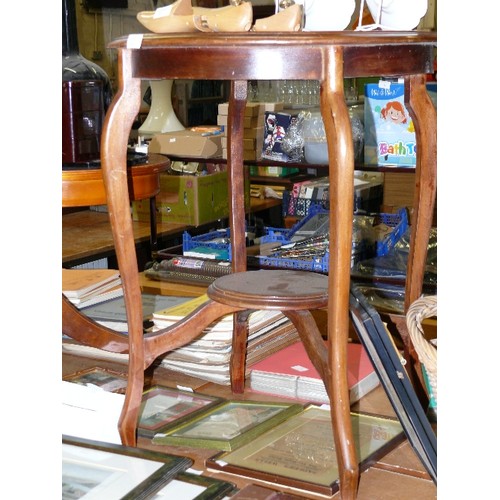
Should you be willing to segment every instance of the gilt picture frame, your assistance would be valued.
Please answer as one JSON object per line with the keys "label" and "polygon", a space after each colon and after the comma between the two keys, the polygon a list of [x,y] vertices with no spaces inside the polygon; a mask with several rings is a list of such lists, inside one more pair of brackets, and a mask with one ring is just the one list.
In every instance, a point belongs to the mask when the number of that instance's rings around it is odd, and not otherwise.
{"label": "gilt picture frame", "polygon": [[[292,416],[272,429],[233,451],[220,453],[208,459],[205,464],[208,469],[246,477],[251,479],[290,487],[300,490],[330,496],[339,490],[339,475],[332,429],[331,414],[329,408],[310,405],[300,413]],[[405,438],[401,425],[397,419],[362,413],[350,413],[360,470],[364,470],[400,443]]]}
{"label": "gilt picture frame", "polygon": [[227,401],[202,414],[197,416],[167,430],[163,434],[157,433],[152,443],[167,445],[176,445],[207,448],[219,450],[232,450],[254,439],[264,432],[272,428],[291,416],[302,411],[303,406],[295,403],[263,402],[253,401]]}
{"label": "gilt picture frame", "polygon": [[127,373],[120,372],[113,370],[96,366],[81,370],[65,376],[64,375],[63,380],[83,385],[91,384],[97,386],[106,391],[122,394],[125,393],[128,379]]}

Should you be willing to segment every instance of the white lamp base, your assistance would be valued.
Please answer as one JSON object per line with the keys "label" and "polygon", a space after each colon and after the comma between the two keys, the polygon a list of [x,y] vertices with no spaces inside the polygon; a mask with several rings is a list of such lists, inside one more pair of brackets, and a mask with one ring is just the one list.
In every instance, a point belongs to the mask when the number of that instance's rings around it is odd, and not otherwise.
{"label": "white lamp base", "polygon": [[173,108],[171,95],[173,84],[173,80],[156,80],[150,81],[151,93],[151,106],[147,117],[142,125],[138,130],[138,136],[145,138],[150,138],[159,133],[172,132],[186,129],[178,119]]}

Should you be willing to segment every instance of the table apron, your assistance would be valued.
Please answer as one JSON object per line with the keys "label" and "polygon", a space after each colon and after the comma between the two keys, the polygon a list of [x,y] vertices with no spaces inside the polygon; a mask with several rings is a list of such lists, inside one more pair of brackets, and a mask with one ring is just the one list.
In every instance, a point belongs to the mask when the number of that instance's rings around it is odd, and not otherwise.
{"label": "table apron", "polygon": [[[131,50],[132,76],[141,79],[204,79],[227,80],[280,80],[284,79],[307,80],[323,80],[325,54],[332,49],[331,45],[305,47],[292,45],[288,46],[257,47],[235,46],[233,50],[214,46],[151,48],[138,50],[126,49],[120,50]],[[337,50],[342,51],[344,62],[343,73],[345,78],[387,76],[400,76],[433,72],[434,46],[429,44],[399,45],[395,44],[386,46],[332,46]]]}

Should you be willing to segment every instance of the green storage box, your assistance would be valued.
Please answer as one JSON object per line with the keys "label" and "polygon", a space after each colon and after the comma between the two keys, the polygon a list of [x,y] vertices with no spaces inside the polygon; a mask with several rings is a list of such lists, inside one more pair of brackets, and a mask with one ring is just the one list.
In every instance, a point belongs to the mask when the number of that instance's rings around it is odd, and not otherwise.
{"label": "green storage box", "polygon": [[[228,198],[227,171],[198,176],[194,175],[174,175],[166,173],[160,174],[160,193],[156,196],[157,222],[169,222],[195,226],[228,217],[229,213]],[[137,221],[150,221],[149,206],[149,199],[132,202],[132,209],[133,219]]]}
{"label": "green storage box", "polygon": [[[157,222],[168,222],[196,226],[215,221],[229,216],[227,170],[204,175],[177,175],[166,173],[160,173],[160,192],[156,197]],[[132,202],[132,220],[150,222],[149,198]],[[245,173],[245,185],[244,192],[246,209],[250,210],[250,183],[249,183],[248,169]]]}

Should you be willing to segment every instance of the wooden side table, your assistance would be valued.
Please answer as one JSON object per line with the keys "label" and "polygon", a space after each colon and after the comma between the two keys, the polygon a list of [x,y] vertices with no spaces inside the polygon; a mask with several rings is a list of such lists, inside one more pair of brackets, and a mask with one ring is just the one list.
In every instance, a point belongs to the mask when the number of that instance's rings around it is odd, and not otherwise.
{"label": "wooden side table", "polygon": [[[166,171],[170,164],[170,160],[166,156],[157,154],[149,154],[146,163],[128,167],[127,174],[129,194],[131,200],[139,200],[149,198],[150,202],[150,237],[151,247],[154,252],[157,248],[156,196],[160,190],[160,173]],[[106,204],[107,200],[101,167],[94,169],[80,169],[62,170],[62,207],[75,207]]]}
{"label": "wooden side table", "polygon": [[412,230],[405,299],[409,304],[420,294],[436,190],[436,112],[425,88],[425,73],[432,73],[437,34],[426,32],[311,32],[266,34],[260,33],[218,33],[147,35],[125,37],[112,42],[109,47],[118,50],[119,88],[105,121],[101,151],[102,166],[117,256],[124,287],[129,326],[128,342],[110,331],[97,336],[86,320],[73,315],[72,334],[79,340],[98,343],[98,347],[121,352],[130,352],[127,394],[119,425],[122,442],[135,445],[135,430],[144,380],[144,370],[160,354],[190,341],[211,321],[236,309],[211,301],[177,325],[153,335],[143,337],[140,286],[129,208],[126,163],[126,147],[132,124],[140,108],[142,79],[200,79],[229,80],[231,84],[228,131],[228,174],[233,272],[246,271],[246,257],[244,227],[243,122],[248,80],[271,79],[315,79],[320,81],[322,115],[328,138],[330,196],[337,201],[330,214],[330,255],[328,283],[328,383],[331,393],[333,431],[340,474],[340,491],[343,499],[356,497],[359,473],[351,426],[346,367],[346,351],[348,338],[350,269],[352,234],[354,155],[349,116],[343,93],[344,78],[379,76],[403,77],[405,82],[405,101],[414,122],[419,151],[416,169],[415,217]]}

